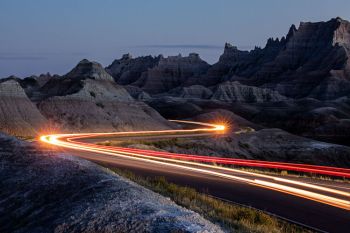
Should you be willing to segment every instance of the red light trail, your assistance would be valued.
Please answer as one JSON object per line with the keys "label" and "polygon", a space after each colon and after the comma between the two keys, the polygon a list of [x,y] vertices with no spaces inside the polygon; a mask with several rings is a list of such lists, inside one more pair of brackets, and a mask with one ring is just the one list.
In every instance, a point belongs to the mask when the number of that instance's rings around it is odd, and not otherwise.
{"label": "red light trail", "polygon": [[[302,187],[319,191],[331,193],[343,196],[350,197],[350,193],[343,191],[303,182],[250,172],[240,170],[232,168],[210,165],[210,163],[262,168],[269,168],[309,173],[350,178],[350,169],[305,164],[287,163],[225,158],[184,154],[178,154],[166,152],[118,147],[97,145],[95,144],[78,141],[80,139],[104,137],[131,136],[165,135],[199,133],[209,133],[224,132],[225,126],[221,125],[187,121],[176,121],[180,123],[189,123],[204,126],[207,128],[172,130],[144,131],[108,133],[92,133],[70,134],[58,134],[41,136],[40,141],[62,147],[79,150],[132,159],[148,163],[154,163],[211,175],[234,180],[269,189],[285,193],[330,205],[345,209],[350,209],[350,202],[345,200],[312,191],[302,189]],[[252,179],[248,179],[228,174],[229,171],[242,174],[248,174],[268,180]],[[298,186],[293,187],[289,185]]]}

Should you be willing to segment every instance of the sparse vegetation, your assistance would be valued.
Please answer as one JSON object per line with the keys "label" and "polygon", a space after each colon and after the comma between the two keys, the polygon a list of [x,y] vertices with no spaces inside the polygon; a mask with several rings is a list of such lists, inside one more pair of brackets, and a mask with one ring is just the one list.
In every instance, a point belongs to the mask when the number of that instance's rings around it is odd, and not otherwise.
{"label": "sparse vegetation", "polygon": [[238,169],[246,171],[264,174],[275,175],[287,176],[292,177],[302,177],[306,178],[323,180],[327,180],[335,182],[345,182],[350,183],[350,180],[346,178],[337,177],[333,177],[325,175],[314,174],[310,173],[305,173],[294,171],[280,170],[276,169],[260,168],[262,169],[257,168],[241,167],[237,167]]}
{"label": "sparse vegetation", "polygon": [[205,143],[195,142],[190,141],[185,139],[177,138],[169,138],[171,139],[151,140],[124,140],[106,141],[97,143],[98,145],[113,146],[130,147],[128,146],[139,144],[143,144],[143,145],[155,147],[159,149],[165,149],[173,147],[184,149],[188,150],[194,148],[206,148],[211,149],[210,146],[206,145]]}
{"label": "sparse vegetation", "polygon": [[35,140],[36,137],[34,136],[15,136],[18,138],[25,141],[31,141]]}
{"label": "sparse vegetation", "polygon": [[248,149],[250,148],[250,145],[247,143],[246,143],[239,141],[238,144],[241,148]]}
{"label": "sparse vegetation", "polygon": [[194,211],[200,214],[211,221],[221,225],[225,229],[232,232],[309,232],[309,231],[300,227],[278,219],[263,212],[252,208],[240,206],[217,199],[205,194],[197,192],[195,189],[181,186],[168,182],[164,177],[154,177],[156,178],[137,176],[129,171],[112,168],[114,172],[127,178],[160,194],[168,197],[178,204]]}
{"label": "sparse vegetation", "polygon": [[96,94],[92,91],[90,91],[90,95],[94,98],[96,97]]}
{"label": "sparse vegetation", "polygon": [[[207,144],[201,143],[197,141],[196,142],[189,140],[185,138],[169,138],[171,139],[151,140],[122,140],[116,141],[118,140],[107,141],[96,143],[100,145],[110,146],[114,146],[129,147],[133,145],[141,144],[154,147],[162,150],[166,150],[170,148],[174,147],[187,150],[190,149],[200,147],[202,148],[207,147],[211,149]],[[338,182],[350,182],[350,180],[345,178],[337,177],[333,177],[324,175],[305,173],[294,171],[281,170],[277,169],[259,168],[248,167],[236,166],[233,165],[234,168],[257,173],[275,175],[295,177],[302,177],[315,179],[335,181]],[[242,148],[249,149],[250,145],[242,142],[238,142],[238,145]],[[233,167],[229,165],[216,164],[212,164],[218,166],[224,166]]]}

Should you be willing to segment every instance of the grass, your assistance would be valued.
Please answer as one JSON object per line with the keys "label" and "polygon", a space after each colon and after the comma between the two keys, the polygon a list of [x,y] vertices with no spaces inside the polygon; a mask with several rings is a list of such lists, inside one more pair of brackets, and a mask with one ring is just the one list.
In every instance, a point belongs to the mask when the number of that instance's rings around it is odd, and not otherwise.
{"label": "grass", "polygon": [[310,173],[304,173],[295,171],[291,171],[274,169],[269,169],[265,168],[259,169],[259,168],[239,167],[234,167],[241,170],[263,174],[276,175],[294,177],[301,177],[313,179],[325,180],[337,182],[345,182],[349,183],[350,181],[349,179],[345,178],[328,176],[326,175],[322,175]]}
{"label": "grass", "polygon": [[115,140],[110,141],[106,141],[97,143],[98,145],[113,146],[127,147],[131,145],[140,144],[146,145],[149,146],[153,146],[159,149],[162,149],[170,147],[176,147],[184,149],[189,149],[200,146],[203,147],[208,147],[208,146],[204,144],[200,144],[196,142],[191,142],[184,139],[178,138],[169,138],[171,139],[153,140],[133,140],[113,141]]}
{"label": "grass", "polygon": [[169,198],[179,205],[194,211],[198,213],[207,219],[222,226],[225,229],[231,232],[259,232],[263,233],[284,232],[289,232],[293,233],[300,232],[310,232],[310,231],[267,214],[259,210],[230,203],[214,198],[206,194],[200,193],[192,188],[177,185],[169,182],[163,177],[146,177],[138,176],[131,172],[114,168],[111,169],[111,170],[143,186]]}
{"label": "grass", "polygon": [[35,140],[37,138],[34,136],[15,136],[19,139],[25,141],[29,141],[30,142]]}

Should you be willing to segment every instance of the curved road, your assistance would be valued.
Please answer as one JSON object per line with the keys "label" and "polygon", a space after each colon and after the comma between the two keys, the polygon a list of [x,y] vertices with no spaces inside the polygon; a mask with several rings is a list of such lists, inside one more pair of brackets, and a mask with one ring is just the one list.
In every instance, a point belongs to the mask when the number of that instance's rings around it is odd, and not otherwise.
{"label": "curved road", "polygon": [[237,203],[251,206],[268,212],[297,223],[308,226],[320,231],[331,232],[346,232],[350,227],[350,185],[346,183],[342,184],[303,178],[288,178],[254,173],[226,167],[210,165],[214,162],[218,164],[231,164],[258,167],[266,167],[308,172],[346,177],[350,177],[350,169],[297,164],[222,158],[203,156],[188,155],[154,151],[97,145],[90,142],[93,140],[103,140],[114,137],[168,137],[202,135],[210,133],[219,133],[225,130],[225,126],[203,123],[178,121],[182,123],[189,123],[206,126],[198,129],[182,130],[171,130],[111,133],[97,133],[46,135],[41,137],[41,141],[67,149],[73,154],[111,167],[126,168],[137,174],[151,176],[164,176],[170,181],[182,185],[186,185],[208,193],[213,196]]}

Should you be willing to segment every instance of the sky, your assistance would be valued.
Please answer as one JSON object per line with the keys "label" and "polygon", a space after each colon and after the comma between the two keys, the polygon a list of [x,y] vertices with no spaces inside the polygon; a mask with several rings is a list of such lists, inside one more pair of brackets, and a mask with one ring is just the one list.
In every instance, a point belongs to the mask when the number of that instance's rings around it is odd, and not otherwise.
{"label": "sky", "polygon": [[191,52],[196,52],[209,63],[215,63],[223,51],[224,42],[229,42],[241,49],[248,50],[256,46],[264,46],[268,37],[280,37],[285,36],[292,23],[298,26],[301,21],[325,21],[338,16],[350,21],[350,0],[192,0],[32,0],[0,0],[0,77],[6,77],[12,75],[22,77],[49,72],[53,74],[65,74],[81,60],[85,58],[96,61],[105,66],[126,53],[131,53],[134,57],[144,55],[176,55],[180,53],[184,56]]}

